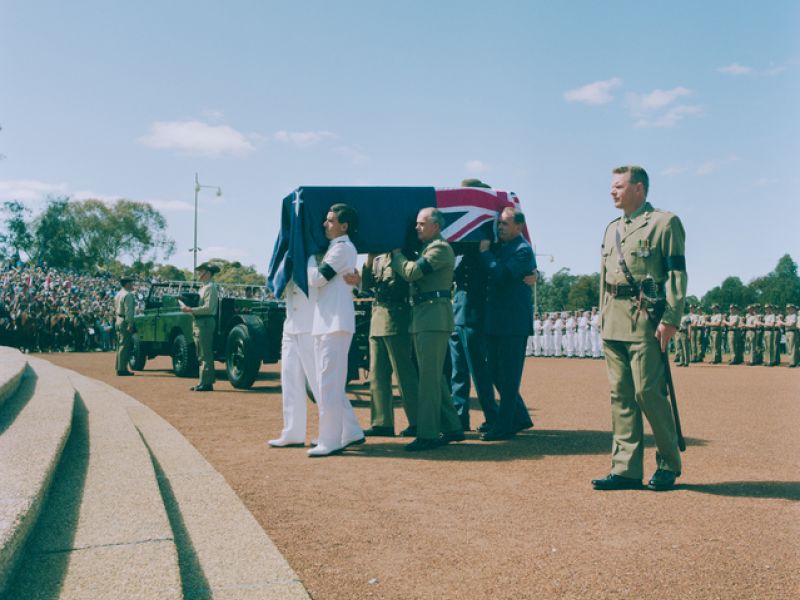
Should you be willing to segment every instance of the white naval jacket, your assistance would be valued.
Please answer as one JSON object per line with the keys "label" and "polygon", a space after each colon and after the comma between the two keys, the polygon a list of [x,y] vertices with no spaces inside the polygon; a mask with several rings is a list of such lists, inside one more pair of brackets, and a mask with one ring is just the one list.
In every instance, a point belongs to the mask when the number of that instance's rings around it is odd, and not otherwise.
{"label": "white naval jacket", "polygon": [[[318,264],[314,255],[308,261],[308,277],[309,287],[317,289],[317,301],[314,305],[314,314],[312,334],[319,335],[340,332],[355,333],[355,311],[352,291],[353,287],[344,282],[342,274],[355,271],[357,261],[357,251],[347,235],[343,235],[331,241],[322,263]],[[323,266],[328,265],[330,270]]]}
{"label": "white naval jacket", "polygon": [[284,296],[286,304],[286,316],[283,329],[285,333],[294,335],[303,334],[311,334],[312,330],[314,315],[314,306],[316,302],[317,292],[316,288],[309,287],[309,296],[307,297],[297,285],[291,279],[287,285],[284,292]]}

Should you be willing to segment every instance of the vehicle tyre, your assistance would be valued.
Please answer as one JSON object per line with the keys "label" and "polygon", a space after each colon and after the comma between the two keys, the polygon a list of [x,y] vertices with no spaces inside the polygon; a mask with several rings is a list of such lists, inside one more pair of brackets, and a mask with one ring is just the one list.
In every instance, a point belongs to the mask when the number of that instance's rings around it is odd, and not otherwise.
{"label": "vehicle tyre", "polygon": [[174,339],[172,343],[171,353],[173,366],[173,370],[178,377],[195,377],[198,373],[198,364],[194,344],[189,342],[183,334],[178,334]]}
{"label": "vehicle tyre", "polygon": [[226,347],[226,369],[229,382],[237,389],[246,389],[251,387],[259,372],[261,361],[254,339],[246,325],[240,324],[232,328],[228,336]]}
{"label": "vehicle tyre", "polygon": [[128,365],[131,370],[138,371],[143,370],[147,359],[146,344],[142,342],[137,334],[133,334],[132,339],[132,346],[133,346],[131,354],[129,358]]}

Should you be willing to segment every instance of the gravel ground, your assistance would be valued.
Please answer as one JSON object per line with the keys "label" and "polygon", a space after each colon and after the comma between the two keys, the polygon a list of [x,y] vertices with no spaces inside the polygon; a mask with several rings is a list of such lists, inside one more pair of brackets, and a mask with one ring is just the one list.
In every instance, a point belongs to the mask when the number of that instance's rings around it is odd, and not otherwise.
{"label": "gravel ground", "polygon": [[[674,370],[687,449],[678,489],[664,493],[644,491],[595,492],[588,482],[609,472],[610,409],[603,361],[528,358],[521,390],[535,421],[535,428],[511,441],[483,443],[471,432],[466,442],[422,454],[403,452],[401,438],[375,438],[342,456],[310,460],[303,449],[271,449],[265,443],[282,429],[278,365],[265,366],[252,390],[234,390],[223,378],[214,394],[193,394],[188,389],[194,382],[172,376],[168,358],[153,359],[135,378],[115,378],[112,354],[44,354],[48,360],[110,383],[145,403],[178,428],[223,475],[279,547],[315,599],[419,599],[618,598],[787,599],[800,597],[800,369],[707,365]],[[369,424],[368,389],[355,384],[350,393],[362,426]],[[655,468],[652,442],[646,453],[647,475]],[[310,433],[316,431],[316,409],[309,408]],[[473,427],[481,423],[480,410],[473,410]],[[397,407],[397,429],[406,425]]]}

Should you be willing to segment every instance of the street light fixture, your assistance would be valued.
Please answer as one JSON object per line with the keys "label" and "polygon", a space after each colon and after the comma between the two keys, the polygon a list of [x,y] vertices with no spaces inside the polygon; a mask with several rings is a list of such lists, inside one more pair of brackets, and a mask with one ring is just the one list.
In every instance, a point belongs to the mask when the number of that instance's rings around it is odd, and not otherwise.
{"label": "street light fixture", "polygon": [[197,279],[196,271],[197,267],[197,253],[199,249],[197,242],[197,231],[198,209],[198,194],[202,188],[216,189],[216,196],[221,197],[222,193],[221,187],[210,185],[200,185],[197,172],[195,175],[194,198],[194,242],[192,250],[193,254],[193,280]]}

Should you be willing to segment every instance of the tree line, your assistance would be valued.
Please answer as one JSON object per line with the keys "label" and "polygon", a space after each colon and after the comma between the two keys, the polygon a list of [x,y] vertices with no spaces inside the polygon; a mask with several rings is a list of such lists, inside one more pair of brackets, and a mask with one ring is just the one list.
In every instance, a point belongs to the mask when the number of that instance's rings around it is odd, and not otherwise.
{"label": "tree line", "polygon": [[[167,222],[164,216],[149,203],[122,199],[109,203],[94,199],[76,201],[66,197],[49,198],[40,214],[34,216],[29,208],[19,201],[5,201],[0,207],[4,227],[0,234],[0,258],[18,260],[23,253],[29,257],[30,262],[55,268],[93,274],[106,273],[113,276],[130,275],[146,280],[153,278],[184,281],[192,278],[192,272],[164,262],[174,254],[175,242],[167,236]],[[265,276],[258,273],[254,267],[219,259],[211,259],[221,270],[216,280],[225,283],[265,284]]]}

